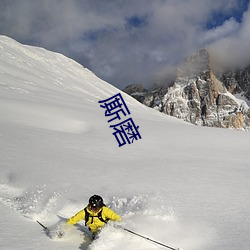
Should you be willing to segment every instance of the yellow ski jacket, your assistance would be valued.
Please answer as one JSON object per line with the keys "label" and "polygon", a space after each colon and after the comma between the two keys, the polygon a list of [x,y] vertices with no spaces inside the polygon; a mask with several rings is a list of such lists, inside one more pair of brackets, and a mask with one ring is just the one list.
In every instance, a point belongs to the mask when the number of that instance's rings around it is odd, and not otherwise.
{"label": "yellow ski jacket", "polygon": [[[99,211],[95,212],[91,211],[88,207],[85,208],[89,214],[89,216],[88,221],[85,221],[86,224],[92,233],[95,233],[107,223],[103,222],[109,220],[121,222],[121,217],[112,210],[109,208],[105,206],[103,206]],[[73,225],[80,221],[81,220],[85,220],[85,210],[83,209],[73,216],[67,221],[67,224],[69,224]],[[101,210],[101,218],[104,220],[104,221],[100,220],[98,217],[98,213],[99,215]]]}

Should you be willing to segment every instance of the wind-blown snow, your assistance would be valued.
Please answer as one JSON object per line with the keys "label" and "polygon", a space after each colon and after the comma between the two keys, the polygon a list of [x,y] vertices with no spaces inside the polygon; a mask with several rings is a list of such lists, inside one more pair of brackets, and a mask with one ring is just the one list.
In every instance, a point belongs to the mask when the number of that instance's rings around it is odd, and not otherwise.
{"label": "wind-blown snow", "polygon": [[172,247],[180,247],[186,250],[210,250],[215,249],[226,250],[235,249],[248,250],[250,246],[250,201],[249,132],[197,127],[159,113],[142,105],[124,93],[122,94],[142,137],[132,144],[119,147],[100,105],[98,101],[106,99],[121,91],[98,78],[91,72],[75,62],[61,55],[39,48],[22,45],[9,38],[0,36],[0,198],[1,224],[0,249],[79,249],[102,250],[106,249],[137,250],[163,249],[162,247],[109,225],[101,233],[99,239],[90,244],[88,237],[84,236],[84,223],[69,229],[62,239],[50,239],[36,222],[37,219],[52,228],[59,223],[64,223],[57,215],[67,218],[79,211],[87,204],[89,196],[96,193],[102,195],[107,205],[113,209],[123,217],[122,226]]}

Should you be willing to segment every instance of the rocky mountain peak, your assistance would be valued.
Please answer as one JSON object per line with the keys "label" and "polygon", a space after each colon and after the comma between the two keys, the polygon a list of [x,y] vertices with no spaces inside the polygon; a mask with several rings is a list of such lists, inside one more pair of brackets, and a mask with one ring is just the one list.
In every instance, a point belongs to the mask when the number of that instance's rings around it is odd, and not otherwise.
{"label": "rocky mountain peak", "polygon": [[209,54],[207,50],[206,49],[202,49],[193,55],[189,57],[178,67],[177,72],[177,77],[193,77],[197,75],[207,74],[206,73],[209,69],[210,71],[210,65]]}
{"label": "rocky mountain peak", "polygon": [[229,72],[217,74],[212,70],[210,56],[208,50],[203,49],[189,57],[178,67],[176,79],[171,86],[167,86],[155,87],[149,90],[137,91],[128,93],[139,101],[150,107],[154,108],[168,115],[174,116],[197,125],[216,127],[244,129],[250,128],[250,111],[249,107],[245,101],[237,98],[232,94],[239,93],[249,93],[250,77],[249,71],[243,70],[236,72]]}

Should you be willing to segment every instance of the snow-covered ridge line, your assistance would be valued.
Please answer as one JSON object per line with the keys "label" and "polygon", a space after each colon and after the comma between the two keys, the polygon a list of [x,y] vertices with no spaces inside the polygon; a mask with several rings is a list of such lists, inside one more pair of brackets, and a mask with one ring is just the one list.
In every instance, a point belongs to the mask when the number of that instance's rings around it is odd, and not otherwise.
{"label": "snow-covered ridge line", "polygon": [[[41,86],[43,90],[47,88],[49,92],[53,89],[51,86],[56,86],[57,91],[64,92],[68,90],[73,92],[77,95],[86,94],[93,98],[98,99],[105,97],[109,97],[120,91],[115,87],[99,78],[92,72],[73,60],[59,53],[48,51],[43,48],[26,45],[23,45],[8,37],[4,36],[0,36],[0,60],[5,63],[0,65],[0,69],[2,74],[0,84],[5,85],[4,87],[20,93],[35,94],[31,91]],[[12,74],[13,70],[15,70],[15,77],[21,77],[26,73],[24,80],[16,86],[14,82],[11,84],[4,81],[6,80],[5,75]],[[131,103],[131,105],[140,106],[140,105],[124,93],[125,99]],[[95,85],[92,82],[92,78],[96,79]]]}

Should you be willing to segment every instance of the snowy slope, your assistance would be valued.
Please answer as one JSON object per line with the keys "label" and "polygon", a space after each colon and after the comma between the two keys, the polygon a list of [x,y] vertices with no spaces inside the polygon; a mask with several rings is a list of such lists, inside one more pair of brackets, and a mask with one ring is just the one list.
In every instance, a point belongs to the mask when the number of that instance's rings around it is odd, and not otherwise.
{"label": "snowy slope", "polygon": [[68,218],[85,206],[90,195],[96,193],[102,195],[107,205],[123,216],[122,225],[136,232],[173,247],[181,247],[186,250],[212,250],[249,249],[250,245],[249,233],[250,201],[249,133],[240,131],[196,127],[159,113],[140,104],[126,94],[122,94],[142,138],[130,144],[119,147],[98,100],[105,100],[121,91],[98,78],[91,72],[75,62],[61,55],[40,48],[24,46],[9,38],[0,35],[0,198],[1,224],[0,249],[84,249],[99,250],[110,249],[133,250],[140,249],[149,250],[163,248],[145,240],[108,225],[102,232],[99,239],[91,244],[78,227],[73,227],[62,240],[52,240],[45,235],[36,221],[38,219],[51,227],[59,220],[58,215]]}

